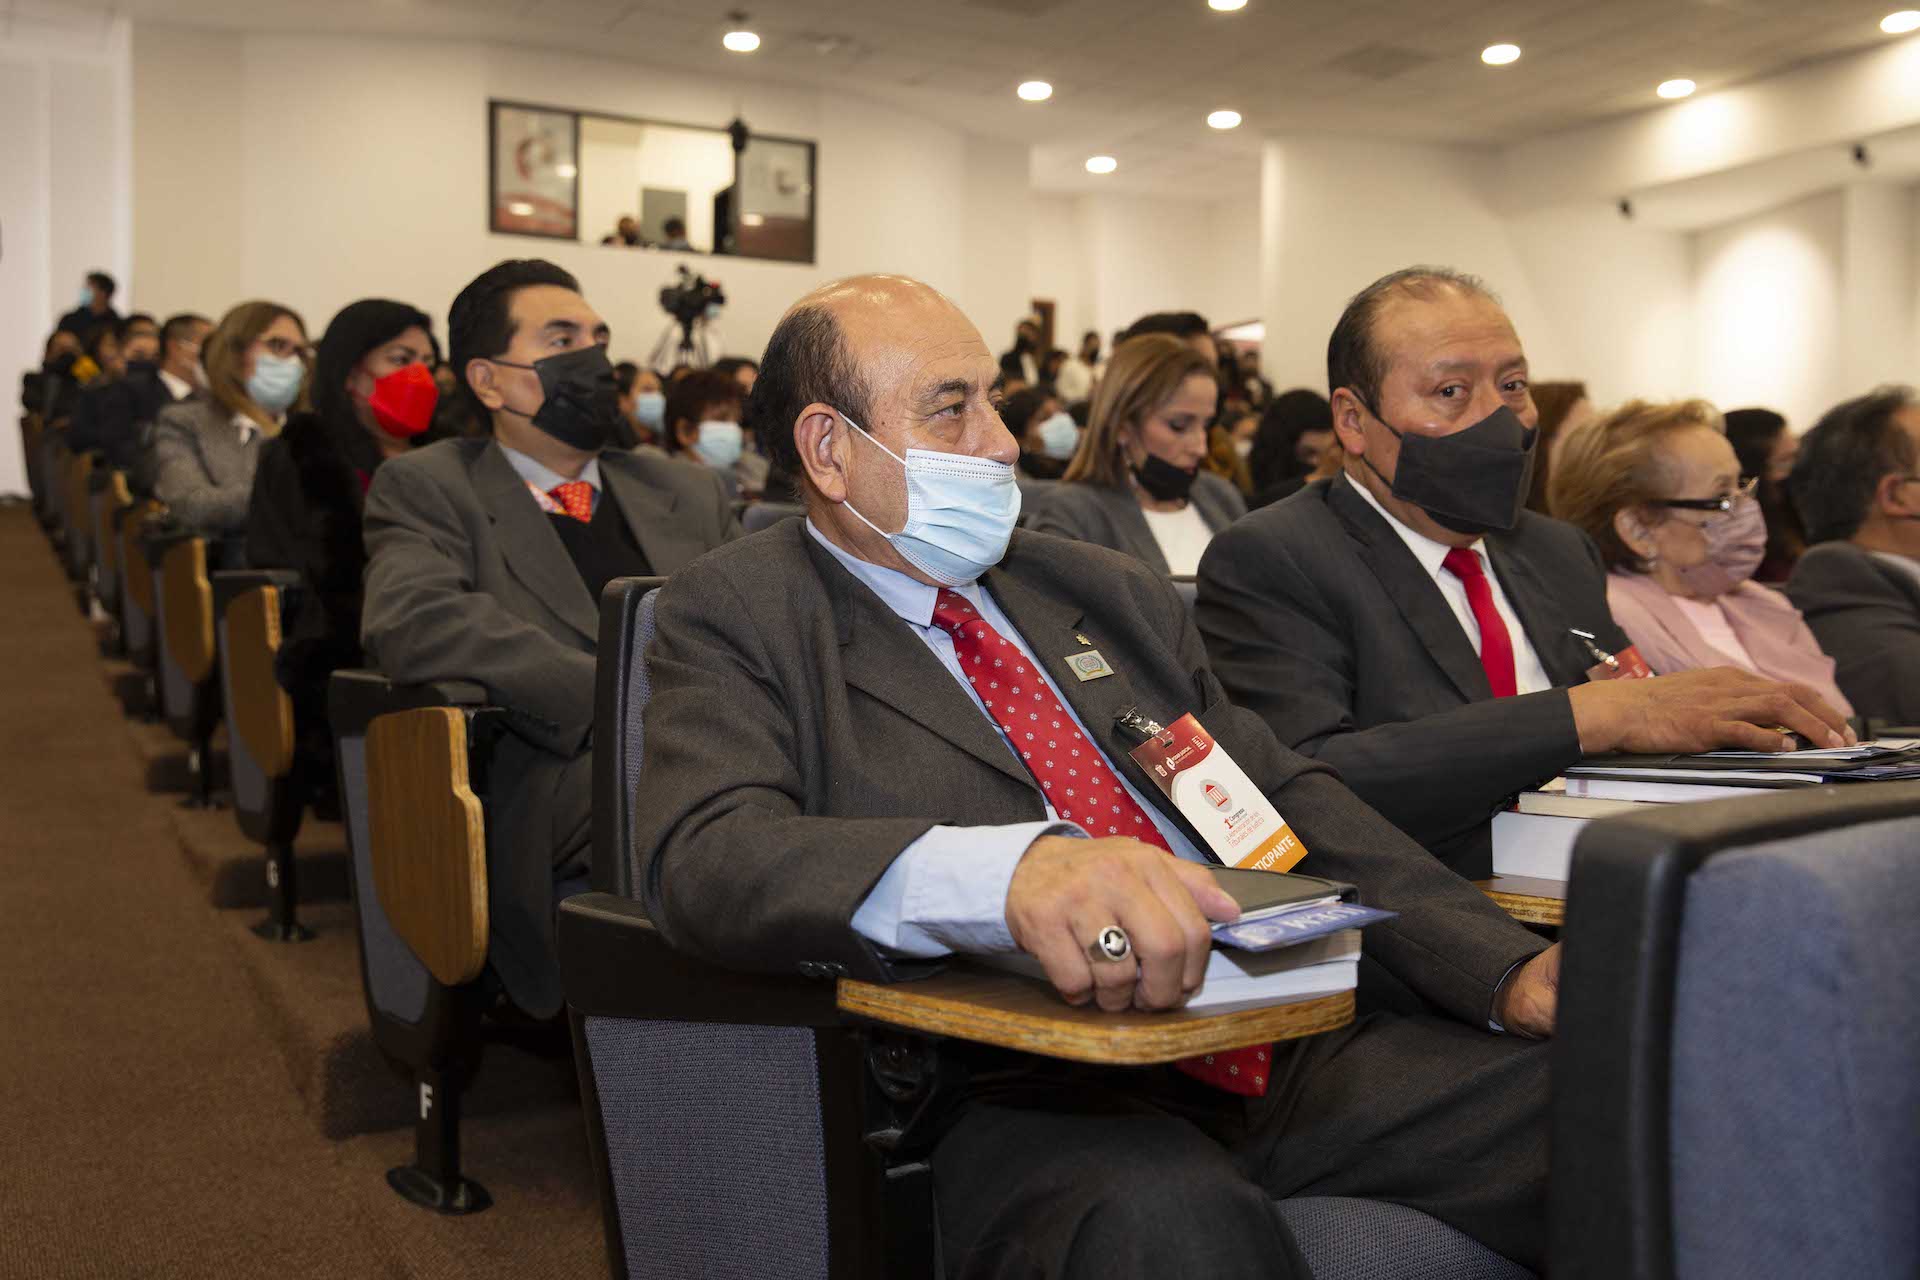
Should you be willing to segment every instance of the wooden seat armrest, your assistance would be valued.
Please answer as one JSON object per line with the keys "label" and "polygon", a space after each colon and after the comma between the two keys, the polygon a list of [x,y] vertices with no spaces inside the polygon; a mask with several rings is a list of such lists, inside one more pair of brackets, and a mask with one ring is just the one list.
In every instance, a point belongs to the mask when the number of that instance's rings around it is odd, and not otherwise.
{"label": "wooden seat armrest", "polygon": [[1048,984],[1004,971],[964,962],[926,979],[884,985],[841,978],[838,993],[839,1007],[849,1015],[895,1027],[1085,1063],[1134,1066],[1166,1063],[1191,1056],[1312,1035],[1344,1026],[1353,1020],[1355,1001],[1353,990],[1283,1004],[1221,1011],[1105,1012],[1094,1006],[1069,1007]]}

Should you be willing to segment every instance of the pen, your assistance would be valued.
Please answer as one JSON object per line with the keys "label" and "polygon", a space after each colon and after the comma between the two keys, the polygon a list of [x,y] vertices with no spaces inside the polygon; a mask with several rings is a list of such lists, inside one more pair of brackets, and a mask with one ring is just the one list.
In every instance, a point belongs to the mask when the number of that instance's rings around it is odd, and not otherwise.
{"label": "pen", "polygon": [[1612,669],[1619,669],[1619,662],[1617,658],[1597,645],[1594,634],[1570,627],[1570,633],[1581,640],[1592,656],[1599,662]]}

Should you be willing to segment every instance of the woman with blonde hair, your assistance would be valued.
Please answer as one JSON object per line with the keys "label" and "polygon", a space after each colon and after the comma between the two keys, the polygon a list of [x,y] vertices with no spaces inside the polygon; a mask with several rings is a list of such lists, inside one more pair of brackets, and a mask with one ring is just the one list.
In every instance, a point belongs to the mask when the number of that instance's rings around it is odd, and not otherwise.
{"label": "woman with blonde hair", "polygon": [[[153,440],[154,493],[180,522],[205,537],[235,537],[244,531],[262,437],[277,435],[290,409],[304,406],[309,354],[306,332],[299,314],[277,303],[254,301],[234,306],[201,343],[206,390],[162,410],[155,421]],[[228,561],[241,563],[237,550]]]}
{"label": "woman with blonde hair", "polygon": [[1245,500],[1231,483],[1202,469],[1209,447],[1209,426],[1217,408],[1219,385],[1210,363],[1191,346],[1166,334],[1148,334],[1126,340],[1117,347],[1096,391],[1083,437],[1060,482],[1045,496],[1028,527],[1098,544],[1136,557],[1162,573],[1191,575],[1211,538],[1246,512]]}
{"label": "woman with blonde hair", "polygon": [[1704,400],[1666,404],[1633,401],[1564,435],[1557,445],[1549,491],[1552,514],[1584,529],[1598,546],[1608,569],[1608,602],[1612,615],[1656,673],[1729,665],[1769,678],[1804,684],[1848,715],[1852,708],[1836,686],[1833,661],[1822,651],[1799,613],[1783,594],[1751,580],[1766,550],[1767,529],[1754,491],[1756,478],[1743,476],[1720,413]]}

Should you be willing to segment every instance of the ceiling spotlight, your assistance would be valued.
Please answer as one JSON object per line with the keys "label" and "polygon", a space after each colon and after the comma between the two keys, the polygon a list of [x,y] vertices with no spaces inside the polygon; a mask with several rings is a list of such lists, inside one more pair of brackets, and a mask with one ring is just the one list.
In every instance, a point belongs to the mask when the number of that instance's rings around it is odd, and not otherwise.
{"label": "ceiling spotlight", "polygon": [[1906,34],[1920,29],[1920,10],[1902,10],[1888,15],[1880,23],[1881,30],[1887,34],[1896,35]]}
{"label": "ceiling spotlight", "polygon": [[724,48],[733,53],[751,53],[758,49],[762,41],[756,33],[746,30],[732,30],[725,34],[722,41]]}
{"label": "ceiling spotlight", "polygon": [[1245,7],[1247,0],[1208,0],[1209,7],[1215,11],[1224,12],[1230,12],[1237,11]]}
{"label": "ceiling spotlight", "polygon": [[1228,130],[1238,127],[1242,122],[1242,117],[1239,112],[1229,109],[1222,109],[1211,112],[1207,117],[1207,122],[1210,127],[1219,130]]}
{"label": "ceiling spotlight", "polygon": [[1096,155],[1086,159],[1085,168],[1087,172],[1098,175],[1112,174],[1117,168],[1117,161],[1114,157],[1106,155]]}
{"label": "ceiling spotlight", "polygon": [[1521,47],[1510,43],[1502,43],[1492,45],[1484,49],[1481,55],[1483,63],[1494,66],[1508,65],[1518,60],[1521,55]]}
{"label": "ceiling spotlight", "polygon": [[1664,99],[1681,99],[1693,95],[1697,86],[1693,80],[1682,78],[1664,81],[1656,89],[1658,96]]}
{"label": "ceiling spotlight", "polygon": [[1045,101],[1052,96],[1053,88],[1049,82],[1038,80],[1031,80],[1018,85],[1016,92],[1023,101],[1034,102]]}

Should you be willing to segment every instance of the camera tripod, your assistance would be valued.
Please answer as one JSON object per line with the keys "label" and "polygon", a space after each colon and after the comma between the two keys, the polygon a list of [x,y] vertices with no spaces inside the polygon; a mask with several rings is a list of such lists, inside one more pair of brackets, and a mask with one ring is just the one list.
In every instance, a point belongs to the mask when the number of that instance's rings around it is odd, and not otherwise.
{"label": "camera tripod", "polygon": [[[711,363],[706,330],[707,324],[705,317],[701,316],[689,321],[673,318],[662,332],[648,359],[648,368],[664,371],[683,364],[702,369]],[[662,359],[671,351],[674,358],[670,364]]]}

